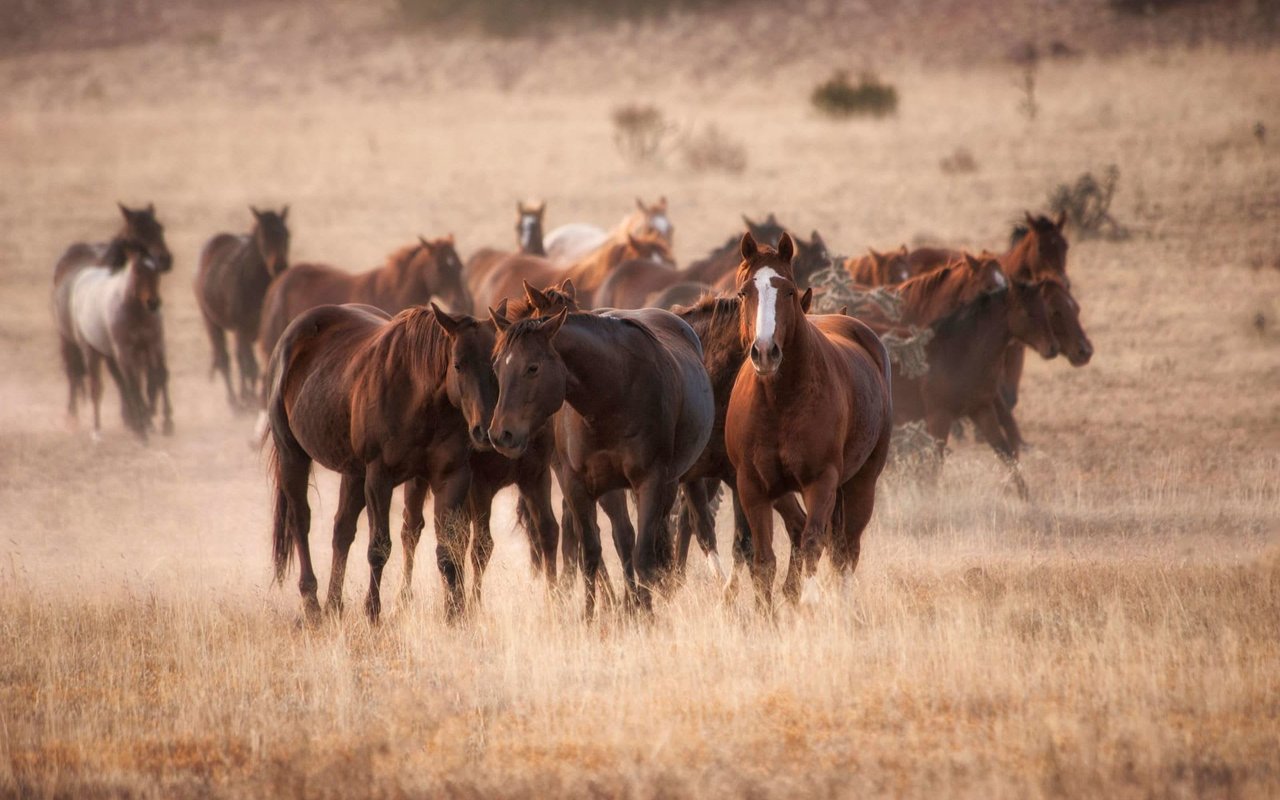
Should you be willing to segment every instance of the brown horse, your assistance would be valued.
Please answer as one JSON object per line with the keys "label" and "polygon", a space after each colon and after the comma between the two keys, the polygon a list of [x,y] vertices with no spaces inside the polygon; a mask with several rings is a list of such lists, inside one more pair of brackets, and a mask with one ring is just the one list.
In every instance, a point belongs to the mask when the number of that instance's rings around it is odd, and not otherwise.
{"label": "brown horse", "polygon": [[[966,252],[944,266],[928,273],[911,278],[891,289],[901,300],[900,317],[896,322],[903,325],[927,326],[984,293],[996,291],[1008,286],[1008,281],[996,257],[986,253],[976,257]],[[877,307],[869,305],[860,318],[889,324],[896,321],[883,316]]]}
{"label": "brown horse", "polygon": [[[518,253],[542,257],[546,255],[543,243],[543,219],[545,211],[545,201],[527,205],[521,200],[517,205],[517,213],[515,229]],[[463,271],[468,289],[473,297],[477,295],[485,278],[492,269],[511,253],[507,251],[494,248],[482,248],[474,253],[467,261]]]}
{"label": "brown horse", "polygon": [[1046,306],[1043,282],[1034,283],[1015,279],[1004,289],[980,294],[932,324],[933,336],[925,347],[929,368],[926,374],[917,378],[894,376],[895,422],[904,423],[923,419],[927,430],[938,442],[940,458],[955,421],[969,417],[985,439],[1010,466],[1015,487],[1024,498],[1028,490],[1016,467],[1018,433],[1010,410],[998,393],[1004,353],[1013,340],[1031,347],[1046,359],[1056,356],[1059,350]]}
{"label": "brown horse", "polygon": [[172,257],[165,239],[163,226],[156,217],[154,204],[149,204],[145,209],[131,209],[117,202],[124,223],[110,241],[97,243],[77,242],[68,247],[56,262],[54,272],[54,299],[55,315],[59,321],[60,351],[70,388],[67,412],[69,420],[75,417],[76,396],[88,376],[86,363],[80,346],[67,325],[69,302],[67,295],[73,282],[71,278],[82,268],[104,266],[114,271],[124,267],[131,254],[145,254],[160,273],[172,269]]}
{"label": "brown horse", "polygon": [[[481,599],[483,575],[494,547],[490,525],[492,501],[499,490],[512,485],[518,488],[517,518],[528,535],[533,568],[545,576],[549,588],[556,580],[556,549],[560,531],[551,504],[551,463],[554,452],[554,441],[549,424],[533,436],[528,447],[518,458],[510,459],[490,449],[473,449],[470,460],[472,478],[468,499],[472,528],[470,555],[472,567],[471,602],[477,606]],[[406,484],[403,522],[401,534],[405,558],[401,600],[406,603],[412,595],[412,575],[416,548],[425,525],[423,509],[431,487],[426,480],[415,479]],[[567,281],[543,292],[526,285],[526,298],[503,304],[500,313],[515,320],[556,314],[563,310],[577,311],[572,282]]]}
{"label": "brown horse", "polygon": [[455,312],[471,313],[473,303],[462,278],[462,265],[455,249],[453,237],[449,236],[430,241],[419,236],[419,242],[402,248],[390,254],[384,266],[355,275],[327,265],[306,263],[292,266],[270,285],[264,301],[258,344],[264,356],[269,356],[287,325],[305,310],[327,304],[357,303],[370,305],[391,314],[412,306],[425,304],[434,296],[442,299]]}
{"label": "brown horse", "polygon": [[751,570],[761,608],[772,610],[772,584],[776,567],[772,545],[772,502],[793,491],[802,493],[807,514],[800,545],[807,590],[817,580],[814,574],[828,528],[832,529],[833,563],[838,571],[852,573],[859,559],[861,535],[872,514],[876,482],[886,460],[892,431],[891,373],[888,354],[878,337],[860,321],[841,315],[805,316],[806,299],[790,276],[795,247],[787,234],[782,237],[777,250],[759,246],[749,234],[743,237],[739,279],[741,332],[744,343],[749,343],[749,362],[740,369],[731,395],[725,430],[727,454],[736,471],[737,488],[752,535],[753,555]]}
{"label": "brown horse", "polygon": [[591,314],[581,313],[513,322],[492,314],[500,332],[494,358],[500,393],[489,435],[495,449],[511,458],[521,455],[536,432],[553,419],[560,481],[581,539],[587,615],[594,615],[600,559],[600,537],[595,508],[604,495],[629,488],[636,494],[639,529],[634,546],[619,542],[629,594],[642,608],[651,609],[650,592],[670,567],[673,552],[665,521],[675,499],[678,482],[704,449],[714,420],[714,402],[697,338],[685,323],[667,311],[648,309]]}
{"label": "brown horse", "polygon": [[899,284],[911,277],[910,266],[907,259],[909,250],[903,244],[898,250],[881,253],[869,247],[866,255],[847,258],[843,266],[857,284],[874,287]]}
{"label": "brown horse", "polygon": [[[207,242],[201,253],[194,286],[197,300],[213,350],[213,359],[210,376],[221,373],[225,384],[228,402],[234,410],[253,404],[260,395],[258,384],[259,370],[254,348],[259,329],[264,297],[270,282],[287,268],[290,239],[287,223],[288,205],[278,213],[249,206],[254,218],[254,227],[248,235],[219,233]],[[239,400],[232,386],[230,359],[226,341],[226,331],[234,332],[240,379]]]}
{"label": "brown horse", "polygon": [[343,476],[334,527],[333,561],[326,606],[339,613],[347,558],[361,510],[368,509],[370,581],[365,607],[370,619],[377,620],[381,609],[380,578],[391,549],[389,509],[393,487],[415,478],[424,480],[435,495],[434,517],[438,541],[437,555],[448,594],[447,615],[452,620],[464,611],[461,553],[465,551],[466,501],[471,482],[471,447],[483,448],[497,390],[489,363],[495,336],[490,323],[447,314],[434,305],[406,309],[390,320],[382,310],[365,305],[323,306],[304,312],[284,332],[270,362],[269,418],[275,497],[273,544],[276,579],[283,580],[295,549],[301,566],[300,589],[307,618],[314,621],[320,612],[308,542],[310,522],[308,483],[313,460]]}
{"label": "brown horse", "polygon": [[628,235],[620,241],[609,242],[586,256],[568,269],[561,269],[547,259],[524,255],[509,256],[494,267],[486,278],[476,298],[482,305],[495,306],[504,298],[516,298],[522,296],[524,282],[537,286],[549,286],[565,278],[571,279],[577,288],[579,305],[585,308],[594,307],[594,295],[612,271],[624,262],[632,260],[649,261],[659,268],[674,272],[671,251],[663,238],[655,236],[641,237]]}
{"label": "brown horse", "polygon": [[560,226],[548,233],[545,241],[548,259],[558,265],[575,264],[585,256],[609,243],[621,243],[628,235],[643,238],[662,238],[669,248],[673,245],[674,228],[669,218],[667,198],[663,195],[657,203],[649,204],[636,197],[636,210],[624,217],[612,231],[606,231],[596,226],[584,223],[572,223]]}
{"label": "brown horse", "polygon": [[68,369],[69,389],[68,415],[75,419],[77,397],[87,376],[94,417],[93,438],[100,438],[101,367],[105,363],[120,392],[122,414],[126,426],[145,441],[156,409],[157,395],[164,394],[164,434],[173,432],[160,293],[160,268],[145,250],[129,242],[120,248],[126,260],[122,268],[113,269],[106,265],[81,267],[64,275],[65,291],[56,291],[54,309],[59,329],[76,347],[80,372]]}

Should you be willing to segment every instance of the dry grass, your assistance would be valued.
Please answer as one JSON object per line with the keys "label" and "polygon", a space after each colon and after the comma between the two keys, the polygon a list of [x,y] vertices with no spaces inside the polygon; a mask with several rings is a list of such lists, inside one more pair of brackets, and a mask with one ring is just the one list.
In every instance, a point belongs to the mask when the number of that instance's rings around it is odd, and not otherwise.
{"label": "dry grass", "polygon": [[[716,119],[752,152],[743,174],[631,173],[614,156],[608,110],[630,97],[611,71],[565,89],[552,78],[572,71],[551,57],[528,81],[538,92],[509,94],[484,70],[407,93],[376,78],[401,57],[390,49],[346,81],[262,54],[190,53],[177,42],[82,56],[53,52],[0,61],[0,165],[0,261],[7,303],[0,325],[0,796],[510,795],[686,796],[903,795],[1275,796],[1280,790],[1280,339],[1250,321],[1279,307],[1280,272],[1248,268],[1280,252],[1280,151],[1251,137],[1256,119],[1280,129],[1276,53],[1166,50],[1042,67],[1034,127],[1017,113],[1016,68],[929,69],[892,65],[902,102],[895,119],[834,125],[809,114],[803,89],[831,67],[822,58],[739,83],[688,77],[703,67],[684,63],[645,93],[678,118]],[[526,546],[501,523],[482,614],[460,630],[445,627],[431,558],[420,560],[416,602],[373,631],[355,614],[314,632],[298,629],[296,590],[269,588],[268,501],[262,465],[207,375],[208,353],[189,288],[199,244],[214,231],[247,225],[246,204],[293,203],[295,256],[363,267],[417,234],[457,233],[462,251],[509,242],[512,198],[547,195],[549,225],[579,219],[611,224],[639,196],[669,195],[682,262],[700,255],[735,229],[739,212],[770,212],[848,252],[928,238],[998,248],[1016,214],[1083,169],[1115,161],[1125,176],[1112,208],[1133,236],[1073,244],[1070,269],[1098,355],[1087,368],[1031,361],[1018,414],[1034,448],[1024,465],[1035,502],[1020,504],[1004,489],[994,456],[969,442],[957,444],[937,492],[887,479],[854,586],[829,585],[817,611],[760,622],[744,597],[724,609],[700,566],[651,623],[578,621],[579,601],[549,602],[529,573]],[[123,434],[110,390],[102,445],[62,427],[63,386],[46,302],[50,265],[66,241],[110,228],[113,200],[157,202],[178,261],[165,286],[178,435],[141,448]],[[336,480],[318,475],[312,544],[325,579]],[[939,176],[937,161],[963,143],[983,170]],[[643,62],[644,49],[610,49],[610,71]],[[349,602],[368,575],[358,558],[350,569]],[[383,589],[398,589],[399,542]],[[511,498],[501,497],[498,519],[510,521]],[[439,55],[446,70],[462,45]],[[97,80],[106,97],[80,94]]]}

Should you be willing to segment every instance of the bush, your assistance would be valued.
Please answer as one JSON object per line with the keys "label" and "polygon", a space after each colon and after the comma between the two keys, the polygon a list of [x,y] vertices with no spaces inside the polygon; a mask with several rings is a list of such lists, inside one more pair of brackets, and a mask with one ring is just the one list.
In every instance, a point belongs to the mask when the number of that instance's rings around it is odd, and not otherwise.
{"label": "bush", "polygon": [[555,20],[572,17],[606,20],[661,18],[674,11],[712,9],[732,5],[744,0],[396,0],[402,19],[416,25],[452,22],[477,23],[488,33],[504,36],[517,36]]}
{"label": "bush", "polygon": [[978,169],[978,165],[973,155],[967,148],[957,147],[952,154],[941,159],[940,168],[945,174],[956,174],[976,172]]}
{"label": "bush", "polygon": [[838,70],[831,78],[816,87],[811,94],[811,102],[821,112],[833,117],[846,117],[856,115],[866,115],[881,117],[896,113],[898,102],[898,92],[892,85],[883,83],[872,73],[863,73],[856,85],[852,84],[846,72]]}
{"label": "bush", "polygon": [[662,111],[654,105],[628,104],[614,109],[612,113],[615,145],[623,158],[635,165],[660,165],[671,146],[669,139],[676,133],[676,126],[666,120]]}
{"label": "bush", "polygon": [[716,125],[712,124],[707,126],[701,134],[686,136],[682,143],[683,158],[687,167],[694,172],[720,171],[737,174],[743,172],[747,165],[747,153],[744,145],[724,134]]}
{"label": "bush", "polygon": [[1084,173],[1071,185],[1061,184],[1050,194],[1048,206],[1055,213],[1064,213],[1083,239],[1104,236],[1115,239],[1126,237],[1127,231],[1110,215],[1109,208],[1120,178],[1118,167],[1113,164],[1105,169],[1100,180],[1091,173]]}

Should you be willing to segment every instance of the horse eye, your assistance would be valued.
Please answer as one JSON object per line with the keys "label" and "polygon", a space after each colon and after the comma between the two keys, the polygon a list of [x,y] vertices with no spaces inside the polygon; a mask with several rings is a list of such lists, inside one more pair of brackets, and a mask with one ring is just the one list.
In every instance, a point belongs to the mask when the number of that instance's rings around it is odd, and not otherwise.
{"label": "horse eye", "polygon": [[455,361],[453,364],[453,368],[456,370],[463,370],[463,362],[459,361]]}
{"label": "horse eye", "polygon": [[530,364],[527,369],[527,373],[531,375],[537,373],[540,365],[536,364]]}

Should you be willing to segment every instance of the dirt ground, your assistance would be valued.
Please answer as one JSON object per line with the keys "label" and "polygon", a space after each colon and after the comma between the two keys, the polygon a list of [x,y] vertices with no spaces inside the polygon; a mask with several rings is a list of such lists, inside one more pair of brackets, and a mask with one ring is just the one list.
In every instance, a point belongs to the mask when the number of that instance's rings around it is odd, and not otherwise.
{"label": "dirt ground", "polygon": [[[531,795],[555,792],[612,796],[956,795],[1275,796],[1280,785],[1280,259],[1280,50],[1222,40],[1190,46],[1184,30],[1143,21],[1148,37],[1127,48],[1100,34],[1075,57],[1039,63],[1034,122],[1019,112],[1021,66],[949,45],[929,59],[903,47],[876,58],[802,47],[824,16],[754,11],[739,25],[698,16],[498,42],[470,32],[401,34],[382,23],[386,14],[333,3],[297,20],[290,5],[246,4],[219,16],[178,17],[162,34],[89,51],[51,33],[0,58],[0,276],[6,300],[0,331],[0,794],[24,796]],[[1029,360],[1018,417],[1032,448],[1024,460],[1032,501],[1017,501],[989,449],[958,441],[936,492],[887,474],[852,589],[830,582],[818,610],[759,622],[744,596],[725,608],[701,564],[651,623],[579,620],[579,600],[550,601],[532,575],[509,495],[500,496],[485,608],[467,627],[446,627],[432,558],[419,560],[415,600],[374,630],[354,613],[317,631],[299,630],[297,589],[271,587],[265,464],[209,374],[210,353],[190,288],[201,244],[217,231],[248,229],[248,206],[292,205],[293,258],[366,269],[418,235],[456,234],[461,252],[511,242],[515,200],[546,197],[549,225],[581,220],[609,226],[640,197],[668,196],[682,264],[735,233],[740,215],[773,213],[805,235],[816,228],[837,252],[931,242],[1000,249],[1023,209],[1043,209],[1050,188],[1111,163],[1121,171],[1112,213],[1129,231],[1123,240],[1072,238],[1068,268],[1096,354],[1088,367]],[[140,445],[124,432],[110,385],[101,444],[68,423],[49,300],[52,263],[70,241],[110,235],[117,201],[157,204],[176,262],[163,287],[177,434]],[[747,168],[738,174],[628,165],[614,146],[611,109],[638,100],[687,125],[713,124],[746,149]],[[869,61],[900,91],[899,114],[883,120],[828,121],[811,111],[807,92],[837,64],[856,70]],[[312,545],[325,582],[337,480],[317,475]],[[348,608],[359,608],[368,567],[356,557],[348,573]],[[789,42],[777,59],[728,40],[744,36]],[[944,173],[939,163],[962,147],[974,156],[976,172]],[[399,589],[399,541],[383,589]]]}

